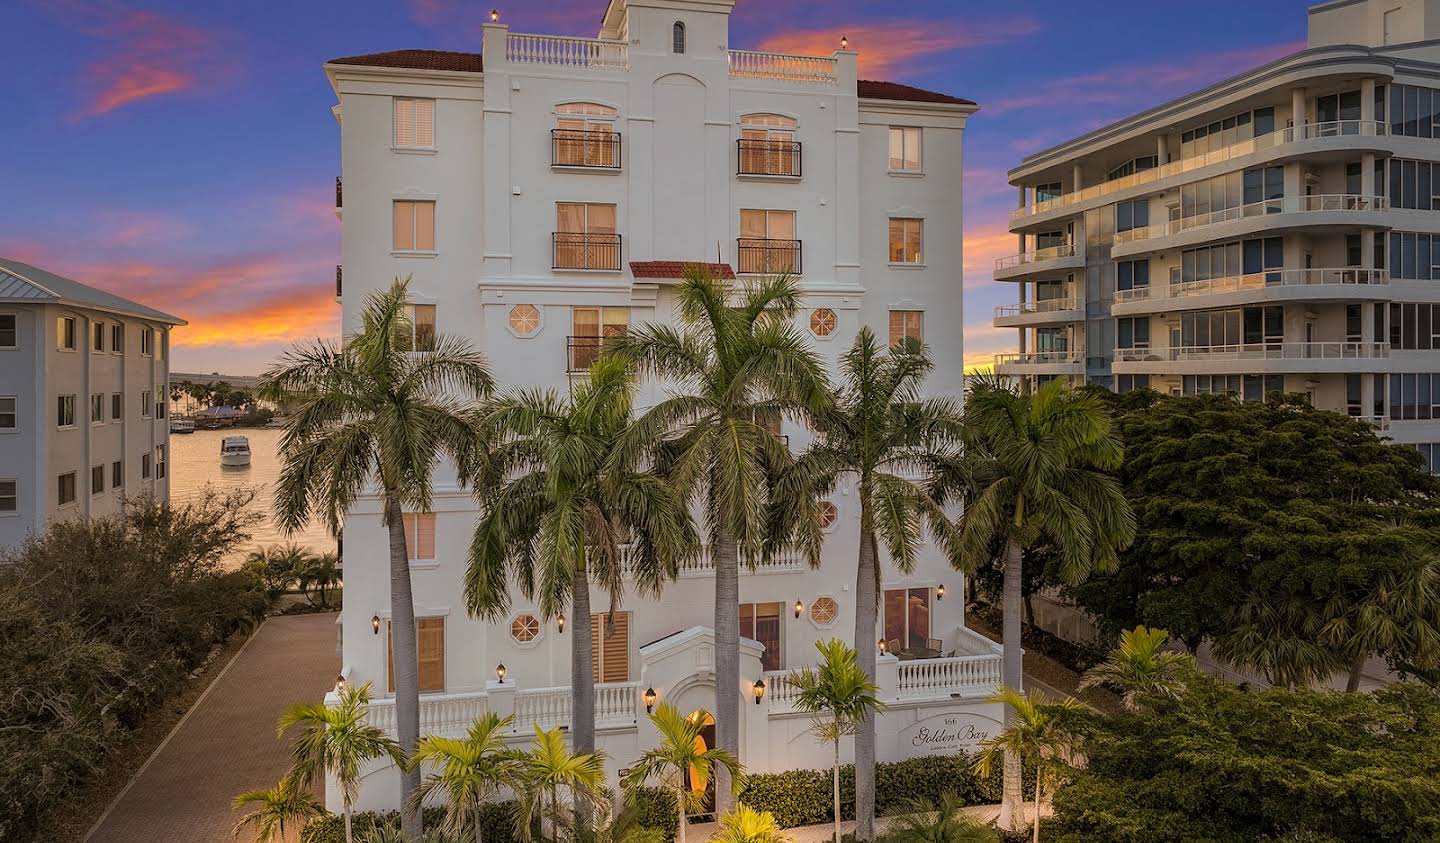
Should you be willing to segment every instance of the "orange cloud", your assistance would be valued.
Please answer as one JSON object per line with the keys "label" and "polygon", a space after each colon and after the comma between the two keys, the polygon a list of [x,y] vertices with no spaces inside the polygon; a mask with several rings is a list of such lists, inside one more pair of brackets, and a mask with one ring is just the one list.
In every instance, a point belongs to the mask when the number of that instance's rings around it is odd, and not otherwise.
{"label": "orange cloud", "polygon": [[331,337],[339,335],[339,309],[330,290],[314,290],[281,295],[245,307],[196,316],[189,325],[173,333],[172,344],[177,348],[242,347],[292,342],[313,337]]}
{"label": "orange cloud", "polygon": [[812,55],[828,55],[838,49],[842,35],[849,39],[850,48],[858,53],[857,59],[861,78],[880,78],[915,69],[929,57],[959,49],[976,47],[1009,41],[1035,34],[1042,28],[1038,21],[1026,18],[987,21],[925,21],[903,20],[859,22],[816,30],[798,30],[782,32],[764,39],[758,46],[759,50]]}
{"label": "orange cloud", "polygon": [[995,259],[1019,252],[1017,235],[1009,232],[1004,223],[987,225],[980,228],[970,228],[963,234],[963,275],[965,288],[973,288],[993,283],[992,275]]}

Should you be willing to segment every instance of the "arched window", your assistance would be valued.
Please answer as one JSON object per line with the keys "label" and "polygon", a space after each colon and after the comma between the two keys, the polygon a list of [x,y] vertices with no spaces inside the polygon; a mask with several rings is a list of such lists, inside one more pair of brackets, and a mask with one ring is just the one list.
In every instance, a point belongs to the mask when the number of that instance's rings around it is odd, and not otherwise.
{"label": "arched window", "polygon": [[739,174],[799,176],[799,146],[795,141],[796,119],[772,113],[753,113],[741,116]]}
{"label": "arched window", "polygon": [[683,22],[677,21],[673,24],[672,31],[672,49],[675,54],[685,54],[686,38],[685,26]]}
{"label": "arched window", "polygon": [[553,163],[566,166],[615,167],[619,164],[619,142],[614,130],[617,110],[612,107],[590,102],[570,102],[556,106],[556,129],[554,136]]}

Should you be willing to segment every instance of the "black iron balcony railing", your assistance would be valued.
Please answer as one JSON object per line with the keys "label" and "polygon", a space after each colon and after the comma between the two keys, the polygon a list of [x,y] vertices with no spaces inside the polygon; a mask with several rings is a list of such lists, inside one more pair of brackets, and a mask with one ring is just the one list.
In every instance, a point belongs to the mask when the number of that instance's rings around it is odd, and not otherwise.
{"label": "black iron balcony railing", "polygon": [[737,238],[738,271],[743,274],[774,274],[779,273],[798,274],[802,273],[801,240],[742,238]]}
{"label": "black iron balcony railing", "polygon": [[336,265],[335,280],[335,296],[338,298],[342,297],[343,279],[343,265]]}
{"label": "black iron balcony railing", "polygon": [[575,232],[553,232],[552,268],[557,269],[618,271],[621,266],[621,236],[617,234],[580,233]]}
{"label": "black iron balcony railing", "polygon": [[342,177],[337,176],[335,180],[335,208],[343,208],[343,184]]}
{"label": "black iron balcony railing", "polygon": [[567,373],[577,373],[586,372],[601,355],[608,344],[614,340],[618,334],[611,334],[603,337],[590,335],[586,336],[567,336]]}
{"label": "black iron balcony railing", "polygon": [[760,139],[743,139],[737,139],[737,175],[755,175],[801,177],[801,142]]}
{"label": "black iron balcony railing", "polygon": [[576,167],[617,170],[621,168],[621,135],[617,132],[584,130],[551,129],[552,166]]}

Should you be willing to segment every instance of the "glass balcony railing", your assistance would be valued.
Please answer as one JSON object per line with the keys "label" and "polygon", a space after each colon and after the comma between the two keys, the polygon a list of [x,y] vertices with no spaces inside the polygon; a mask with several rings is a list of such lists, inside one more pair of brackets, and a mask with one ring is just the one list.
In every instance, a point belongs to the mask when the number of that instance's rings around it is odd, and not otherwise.
{"label": "glass balcony railing", "polygon": [[1186,231],[1231,221],[1282,213],[1312,213],[1316,212],[1389,210],[1390,204],[1388,197],[1353,194],[1316,194],[1314,195],[1289,196],[1263,200],[1207,213],[1184,217],[1153,225],[1117,232],[1114,237],[1115,245],[1178,234]]}
{"label": "glass balcony railing", "polygon": [[1388,285],[1391,277],[1386,269],[1345,268],[1274,269],[1263,272],[1188,281],[1173,281],[1168,283],[1117,291],[1114,297],[1116,303],[1186,297],[1239,292],[1248,290],[1302,287]]}
{"label": "glass balcony railing", "polygon": [[995,270],[1001,270],[1019,267],[1028,264],[1068,257],[1073,257],[1076,253],[1075,244],[1065,244],[1057,246],[1041,248],[1019,254],[1006,256],[995,260],[994,266]]}
{"label": "glass balcony railing", "polygon": [[1078,309],[1080,305],[1076,299],[1072,297],[1066,298],[1056,298],[999,306],[994,309],[995,318],[1010,317],[1032,314],[1040,314],[1074,310]]}

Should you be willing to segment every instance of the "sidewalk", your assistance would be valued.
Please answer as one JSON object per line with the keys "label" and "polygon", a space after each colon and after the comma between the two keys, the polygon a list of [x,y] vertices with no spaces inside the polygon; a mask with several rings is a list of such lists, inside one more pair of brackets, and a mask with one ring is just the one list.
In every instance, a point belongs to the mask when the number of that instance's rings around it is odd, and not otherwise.
{"label": "sidewalk", "polygon": [[87,843],[172,843],[218,843],[235,840],[251,843],[253,834],[232,835],[232,827],[240,815],[230,808],[232,796],[245,790],[272,786],[289,767],[288,746],[275,738],[275,720],[284,706],[297,701],[318,701],[332,687],[337,668],[335,613],[268,618],[139,771],[86,838]]}

